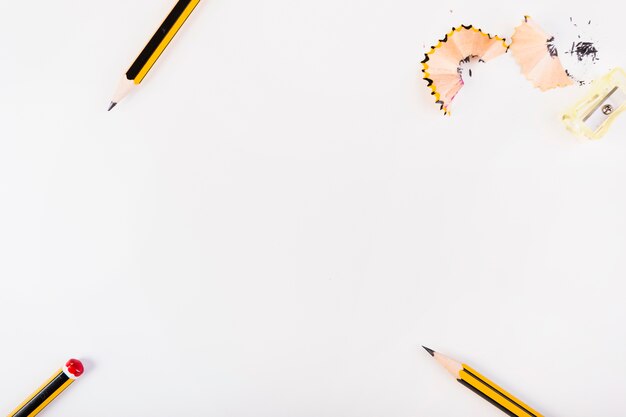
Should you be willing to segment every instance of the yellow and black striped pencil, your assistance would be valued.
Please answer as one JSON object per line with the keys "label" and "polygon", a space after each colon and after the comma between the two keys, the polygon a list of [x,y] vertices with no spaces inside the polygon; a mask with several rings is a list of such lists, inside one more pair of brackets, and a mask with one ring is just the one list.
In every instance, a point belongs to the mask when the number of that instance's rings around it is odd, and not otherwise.
{"label": "yellow and black striped pencil", "polygon": [[79,377],[83,374],[84,370],[83,364],[78,359],[70,359],[63,368],[59,370],[53,375],[40,387],[17,407],[8,417],[32,417],[36,415],[41,411]]}
{"label": "yellow and black striped pencil", "polygon": [[112,109],[126,96],[132,91],[134,87],[141,83],[144,78],[198,4],[201,0],[178,0],[178,1],[139,55],[120,81],[111,102],[108,111]]}
{"label": "yellow and black striped pencil", "polygon": [[542,417],[544,416],[497,385],[467,365],[460,363],[433,350],[423,346],[424,349],[455,377],[457,381],[477,394],[495,406],[508,415],[514,417]]}

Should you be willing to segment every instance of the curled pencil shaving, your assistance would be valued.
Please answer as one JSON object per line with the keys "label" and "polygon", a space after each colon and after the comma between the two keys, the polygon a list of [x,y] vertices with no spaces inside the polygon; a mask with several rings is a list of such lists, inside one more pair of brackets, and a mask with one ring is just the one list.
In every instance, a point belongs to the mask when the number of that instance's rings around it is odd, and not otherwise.
{"label": "curled pencil shaving", "polygon": [[[522,73],[532,82],[534,86],[544,91],[552,88],[569,86],[575,83],[582,86],[591,80],[590,67],[599,61],[597,44],[585,31],[591,24],[591,20],[579,25],[570,16],[568,28],[563,28],[556,37],[545,33],[530,16],[525,16],[523,23],[515,29],[512,39],[511,50],[512,54],[522,69]],[[545,49],[552,60],[547,59],[543,49]],[[568,82],[564,77],[570,78]]]}
{"label": "curled pencil shaving", "polygon": [[560,60],[554,37],[547,34],[527,15],[522,24],[515,28],[510,49],[514,58],[520,66],[523,74],[533,85],[543,91],[558,87],[562,87],[574,84],[568,75]]}
{"label": "curled pencil shaving", "polygon": [[[464,84],[462,75],[463,65],[475,60],[479,62],[486,62],[507,52],[508,48],[505,39],[498,36],[493,36],[471,25],[463,25],[455,27],[425,54],[425,59],[421,61],[423,77],[435,98],[435,102],[440,105],[440,109],[446,114],[450,114],[449,106]],[[470,68],[469,75],[473,76]]]}

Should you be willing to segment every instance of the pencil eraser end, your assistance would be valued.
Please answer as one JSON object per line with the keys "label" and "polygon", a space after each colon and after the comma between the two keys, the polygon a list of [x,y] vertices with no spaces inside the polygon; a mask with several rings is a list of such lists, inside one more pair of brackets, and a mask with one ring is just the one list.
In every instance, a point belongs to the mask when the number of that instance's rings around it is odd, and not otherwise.
{"label": "pencil eraser end", "polygon": [[84,371],[84,367],[81,361],[77,359],[71,359],[67,361],[64,367],[64,372],[72,379],[76,379],[82,375]]}

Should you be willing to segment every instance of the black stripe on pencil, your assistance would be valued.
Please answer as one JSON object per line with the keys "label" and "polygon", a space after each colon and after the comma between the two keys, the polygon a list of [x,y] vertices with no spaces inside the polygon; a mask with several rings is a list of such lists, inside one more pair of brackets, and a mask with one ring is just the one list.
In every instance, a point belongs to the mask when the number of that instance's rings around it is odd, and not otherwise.
{"label": "black stripe on pencil", "polygon": [[46,401],[70,379],[64,372],[61,372],[44,387],[29,401],[21,408],[10,417],[27,417],[32,415],[32,413]]}
{"label": "black stripe on pencil", "polygon": [[173,27],[177,20],[192,0],[179,0],[141,52],[136,59],[131,65],[126,73],[127,80],[134,80],[164,39],[167,34]]}

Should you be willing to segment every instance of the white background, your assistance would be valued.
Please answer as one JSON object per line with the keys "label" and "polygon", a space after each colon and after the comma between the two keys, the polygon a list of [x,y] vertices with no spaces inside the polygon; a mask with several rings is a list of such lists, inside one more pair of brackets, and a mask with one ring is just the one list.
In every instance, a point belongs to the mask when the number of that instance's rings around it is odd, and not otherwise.
{"label": "white background", "polygon": [[117,81],[174,3],[170,0],[0,2],[0,80],[0,332],[1,342],[0,413],[6,415],[70,356],[81,357],[88,367],[85,376],[44,412],[46,416],[372,416],[499,416],[503,414],[456,383],[419,346],[424,344],[472,365],[550,417],[622,416],[626,405],[623,389],[626,384],[624,279],[626,275],[626,120],[620,120],[601,142],[579,142],[560,126],[560,113],[585,93],[577,87],[540,94],[522,77],[510,54],[479,67],[454,102],[452,117],[442,117],[418,74],[423,53],[454,24],[471,23],[508,38],[527,13],[547,29],[572,17],[596,21],[596,37],[603,41],[597,75],[612,66],[624,66],[623,14],[618,1],[528,1],[512,6],[500,1],[269,0],[204,0],[137,91],[109,114],[105,111]]}

